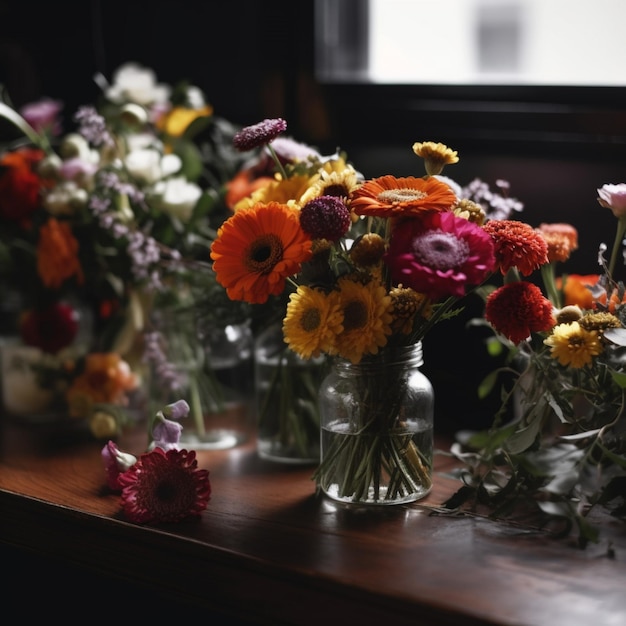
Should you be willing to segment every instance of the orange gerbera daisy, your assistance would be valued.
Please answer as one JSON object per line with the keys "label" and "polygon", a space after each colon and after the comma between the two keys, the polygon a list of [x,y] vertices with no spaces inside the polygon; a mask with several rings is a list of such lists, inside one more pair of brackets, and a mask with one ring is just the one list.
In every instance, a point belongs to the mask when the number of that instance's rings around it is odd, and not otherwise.
{"label": "orange gerbera daisy", "polygon": [[516,267],[522,275],[527,276],[548,262],[548,246],[543,236],[532,227],[526,223],[514,220],[490,220],[483,226],[484,230],[490,234],[494,242],[496,261],[503,275],[512,267]]}
{"label": "orange gerbera daisy", "polygon": [[75,275],[79,283],[84,282],[84,275],[78,256],[79,246],[78,242],[72,233],[70,225],[66,222],[61,222],[54,218],[50,218],[41,228],[37,249],[37,266],[38,272],[45,286],[51,288],[59,288],[63,282]]}
{"label": "orange gerbera daisy", "polygon": [[449,186],[435,178],[426,179],[413,177],[396,178],[392,175],[386,175],[365,182],[352,193],[350,208],[357,215],[384,217],[407,216],[419,214],[425,211],[434,211],[438,212],[450,210],[456,202],[456,197]]}
{"label": "orange gerbera daisy", "polygon": [[217,281],[226,289],[229,298],[258,304],[266,302],[270,295],[278,295],[284,290],[286,278],[299,273],[302,263],[312,258],[312,240],[299,226],[299,210],[276,202],[258,203],[251,208],[238,211],[223,223],[211,248],[211,256]]}

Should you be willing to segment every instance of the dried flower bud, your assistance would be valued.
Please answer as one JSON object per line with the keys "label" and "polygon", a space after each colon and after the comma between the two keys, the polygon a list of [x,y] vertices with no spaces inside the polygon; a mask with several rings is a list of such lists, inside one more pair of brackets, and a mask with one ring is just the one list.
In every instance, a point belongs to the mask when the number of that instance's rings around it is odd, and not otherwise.
{"label": "dried flower bud", "polygon": [[354,243],[350,251],[350,258],[358,267],[370,267],[375,265],[380,262],[385,251],[385,241],[381,236],[375,233],[369,233],[364,235]]}
{"label": "dried flower bud", "polygon": [[236,149],[243,152],[255,149],[269,143],[286,130],[287,126],[286,122],[281,118],[267,119],[254,125],[245,127],[233,136],[233,144]]}

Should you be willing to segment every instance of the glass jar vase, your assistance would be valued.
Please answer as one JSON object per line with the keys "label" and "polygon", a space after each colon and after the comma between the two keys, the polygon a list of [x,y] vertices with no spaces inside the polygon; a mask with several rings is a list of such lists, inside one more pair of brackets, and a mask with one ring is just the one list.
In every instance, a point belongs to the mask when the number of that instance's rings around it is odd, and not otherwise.
{"label": "glass jar vase", "polygon": [[321,460],[314,477],[322,492],[334,500],[349,503],[384,505],[408,503],[420,499],[429,493],[432,483],[434,391],[430,381],[419,369],[423,363],[421,342],[405,347],[387,347],[376,355],[365,357],[357,364],[337,358],[320,388],[321,438]]}
{"label": "glass jar vase", "polygon": [[257,448],[259,456],[264,459],[283,463],[300,464],[318,464],[320,457],[320,419],[318,403],[318,389],[328,369],[326,358],[302,359],[287,346],[283,339],[282,326],[276,323],[260,333],[255,343],[255,390],[257,417]]}
{"label": "glass jar vase", "polygon": [[183,428],[180,440],[181,447],[199,450],[218,450],[231,448],[247,441],[253,429],[252,397],[253,393],[253,339],[248,324],[203,327],[191,313],[160,313],[156,325],[157,331],[153,335],[148,352],[154,356],[161,349],[161,358],[151,358],[149,377],[150,417],[164,406],[183,398],[190,405],[190,415],[181,422]]}

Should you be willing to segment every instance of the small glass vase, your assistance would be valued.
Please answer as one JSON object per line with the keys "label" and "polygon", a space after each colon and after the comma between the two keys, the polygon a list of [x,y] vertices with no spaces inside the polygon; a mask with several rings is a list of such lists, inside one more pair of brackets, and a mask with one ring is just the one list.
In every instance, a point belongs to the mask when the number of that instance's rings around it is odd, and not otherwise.
{"label": "small glass vase", "polygon": [[195,322],[195,317],[189,315],[161,316],[158,325],[165,361],[160,363],[152,363],[149,375],[150,418],[166,405],[181,399],[186,400],[190,407],[190,415],[181,422],[183,428],[180,440],[181,447],[198,450],[223,450],[242,444],[250,437],[253,427],[253,341],[251,332],[247,324],[205,328]]}
{"label": "small glass vase", "polygon": [[255,343],[255,387],[257,418],[257,449],[260,457],[267,460],[290,464],[318,464],[320,457],[320,417],[318,403],[319,386],[328,370],[326,358],[302,359],[285,344],[280,323],[269,327],[260,334]]}
{"label": "small glass vase", "polygon": [[321,432],[321,461],[314,477],[321,491],[334,500],[346,503],[385,505],[409,503],[428,495],[432,485],[434,392],[430,381],[419,369],[423,363],[421,342],[405,347],[388,347],[372,357],[367,357],[357,364],[341,359],[336,359],[329,374],[322,383],[320,390]]}

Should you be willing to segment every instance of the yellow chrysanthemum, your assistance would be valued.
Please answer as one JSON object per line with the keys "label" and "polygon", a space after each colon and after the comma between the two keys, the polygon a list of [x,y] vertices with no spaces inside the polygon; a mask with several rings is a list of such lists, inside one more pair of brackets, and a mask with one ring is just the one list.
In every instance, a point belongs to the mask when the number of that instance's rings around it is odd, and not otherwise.
{"label": "yellow chrysanthemum", "polygon": [[392,315],[391,314],[392,302],[384,286],[380,282],[372,281],[365,284],[346,278],[339,279],[338,290],[340,307],[343,313],[343,332],[336,337],[336,349],[338,355],[349,360],[353,363],[358,363],[365,354],[376,354],[380,348],[386,345],[388,336],[391,332]]}
{"label": "yellow chrysanthemum", "polygon": [[392,328],[393,331],[408,335],[412,332],[415,320],[417,315],[428,320],[432,314],[432,305],[430,301],[424,294],[420,294],[410,288],[402,287],[401,285],[390,290],[390,295],[392,302],[392,313],[393,317]]}
{"label": "yellow chrysanthemum", "polygon": [[311,178],[309,182],[309,187],[300,199],[299,203],[302,205],[313,199],[321,196],[328,195],[344,198],[349,197],[352,192],[357,189],[360,183],[358,174],[353,167],[342,160],[338,161],[331,161],[325,164],[318,173]]}
{"label": "yellow chrysanthemum", "polygon": [[595,356],[599,355],[603,349],[598,332],[585,330],[577,321],[571,323],[557,325],[550,336],[543,341],[551,348],[551,356],[564,366],[569,366],[578,369],[590,364]]}
{"label": "yellow chrysanthemum", "polygon": [[431,176],[441,174],[445,165],[454,164],[459,161],[458,153],[441,143],[431,142],[415,142],[412,147],[415,154],[424,159],[427,174]]}
{"label": "yellow chrysanthemum", "polygon": [[301,206],[299,200],[309,187],[310,177],[301,175],[294,175],[286,179],[278,179],[255,191],[248,197],[241,200],[235,204],[234,211],[250,208],[258,203],[267,204],[271,202],[276,202],[298,208]]}
{"label": "yellow chrysanthemum", "polygon": [[484,224],[486,217],[485,211],[481,205],[468,199],[461,199],[455,206],[453,209],[454,214],[480,226]]}
{"label": "yellow chrysanthemum", "polygon": [[323,352],[330,354],[334,352],[335,337],[343,331],[342,321],[343,317],[339,304],[337,292],[326,293],[322,291],[304,286],[299,286],[296,292],[291,294],[287,307],[283,327],[284,339],[291,349],[304,359],[308,359],[319,356]]}

